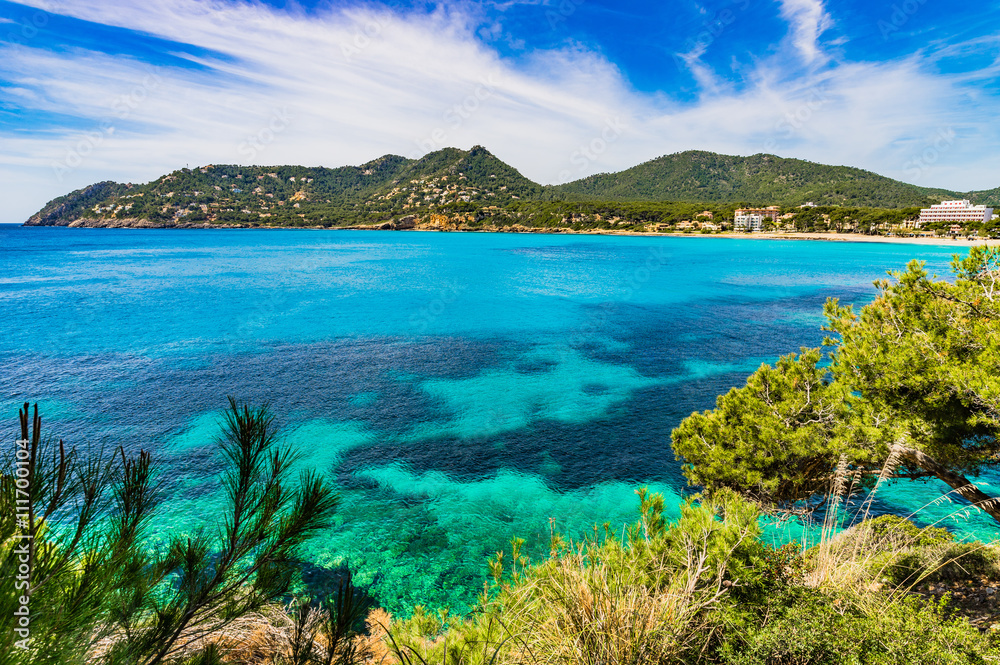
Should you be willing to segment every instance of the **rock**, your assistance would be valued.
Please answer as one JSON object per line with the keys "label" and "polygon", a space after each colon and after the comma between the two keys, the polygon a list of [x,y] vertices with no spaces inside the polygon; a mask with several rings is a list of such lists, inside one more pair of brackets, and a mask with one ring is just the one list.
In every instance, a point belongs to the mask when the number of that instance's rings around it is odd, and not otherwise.
{"label": "rock", "polygon": [[152,229],[173,228],[176,224],[172,222],[161,223],[159,222],[153,222],[147,219],[131,218],[80,218],[66,225],[73,228],[139,228]]}
{"label": "rock", "polygon": [[411,215],[403,217],[398,220],[386,222],[370,228],[372,228],[379,230],[406,230],[415,228],[417,219],[416,216]]}

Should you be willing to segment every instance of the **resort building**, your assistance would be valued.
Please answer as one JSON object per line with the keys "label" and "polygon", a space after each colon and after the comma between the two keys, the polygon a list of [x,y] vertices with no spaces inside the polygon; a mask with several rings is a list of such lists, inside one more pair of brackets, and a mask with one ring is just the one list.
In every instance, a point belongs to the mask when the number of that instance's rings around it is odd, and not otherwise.
{"label": "resort building", "polygon": [[766,208],[752,208],[736,209],[734,219],[734,229],[737,231],[759,232],[763,230],[764,220],[769,218],[772,222],[776,222],[779,212],[779,206],[770,206]]}
{"label": "resort building", "polygon": [[921,210],[918,226],[930,223],[948,222],[977,223],[992,221],[993,209],[981,205],[977,206],[971,205],[969,200],[952,200],[943,202]]}

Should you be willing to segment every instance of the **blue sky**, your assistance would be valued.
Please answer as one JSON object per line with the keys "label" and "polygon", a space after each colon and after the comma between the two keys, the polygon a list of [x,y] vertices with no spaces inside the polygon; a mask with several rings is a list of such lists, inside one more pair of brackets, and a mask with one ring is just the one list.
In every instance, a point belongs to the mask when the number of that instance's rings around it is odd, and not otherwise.
{"label": "blue sky", "polygon": [[846,1],[802,0],[623,0],[517,0],[490,2],[278,2],[91,0],[0,1],[0,222],[18,222],[55,196],[100,180],[144,182],[181,166],[212,163],[338,165],[358,164],[390,152],[415,157],[438,147],[484,145],[536,181],[554,183],[623,168],[679,150],[702,149],[732,154],[770,153],[868,169],[916,184],[971,190],[1000,186],[1000,123],[995,121],[1000,91],[1000,0],[947,3],[937,0]]}

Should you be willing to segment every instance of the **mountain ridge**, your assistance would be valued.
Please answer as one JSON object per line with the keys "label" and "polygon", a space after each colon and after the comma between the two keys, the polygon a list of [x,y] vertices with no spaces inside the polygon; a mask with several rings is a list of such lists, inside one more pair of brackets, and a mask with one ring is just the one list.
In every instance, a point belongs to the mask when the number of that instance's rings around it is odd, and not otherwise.
{"label": "mountain ridge", "polygon": [[146,184],[99,182],[52,200],[24,223],[28,226],[186,226],[263,224],[337,226],[395,224],[402,218],[421,215],[492,216],[524,202],[611,202],[662,204],[771,205],[794,206],[811,202],[819,205],[902,209],[925,206],[949,198],[968,198],[977,203],[1000,205],[1000,188],[963,193],[908,184],[854,167],[828,165],[765,154],[742,157],[695,150],[661,156],[620,172],[597,174],[561,185],[545,186],[535,183],[479,145],[468,150],[445,148],[414,159],[388,154],[357,166],[327,167],[210,165],[174,171]]}
{"label": "mountain ridge", "polygon": [[[624,201],[657,200],[720,202],[741,202],[749,204],[800,205],[811,202],[820,205],[877,205],[881,207],[904,207],[938,202],[944,198],[968,195],[941,188],[923,187],[895,180],[870,171],[848,166],[832,166],[795,158],[785,158],[765,153],[746,156],[734,156],[696,150],[691,150],[658,157],[620,172],[595,174],[572,182],[550,188],[552,192],[567,198],[599,198]],[[988,190],[995,198],[996,190]]]}

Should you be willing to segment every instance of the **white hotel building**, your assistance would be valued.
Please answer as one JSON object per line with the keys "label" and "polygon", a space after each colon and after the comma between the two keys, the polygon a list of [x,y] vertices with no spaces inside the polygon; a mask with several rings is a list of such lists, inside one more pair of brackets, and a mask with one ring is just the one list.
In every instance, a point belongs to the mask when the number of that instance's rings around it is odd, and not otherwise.
{"label": "white hotel building", "polygon": [[929,223],[951,222],[960,223],[976,223],[987,222],[992,219],[993,209],[981,205],[977,206],[971,205],[969,200],[942,201],[943,202],[921,210],[918,226],[922,226]]}
{"label": "white hotel building", "polygon": [[763,231],[764,223],[764,219],[769,219],[776,223],[780,209],[778,206],[770,206],[765,208],[745,208],[735,210],[734,221],[734,230],[739,231],[759,232]]}

